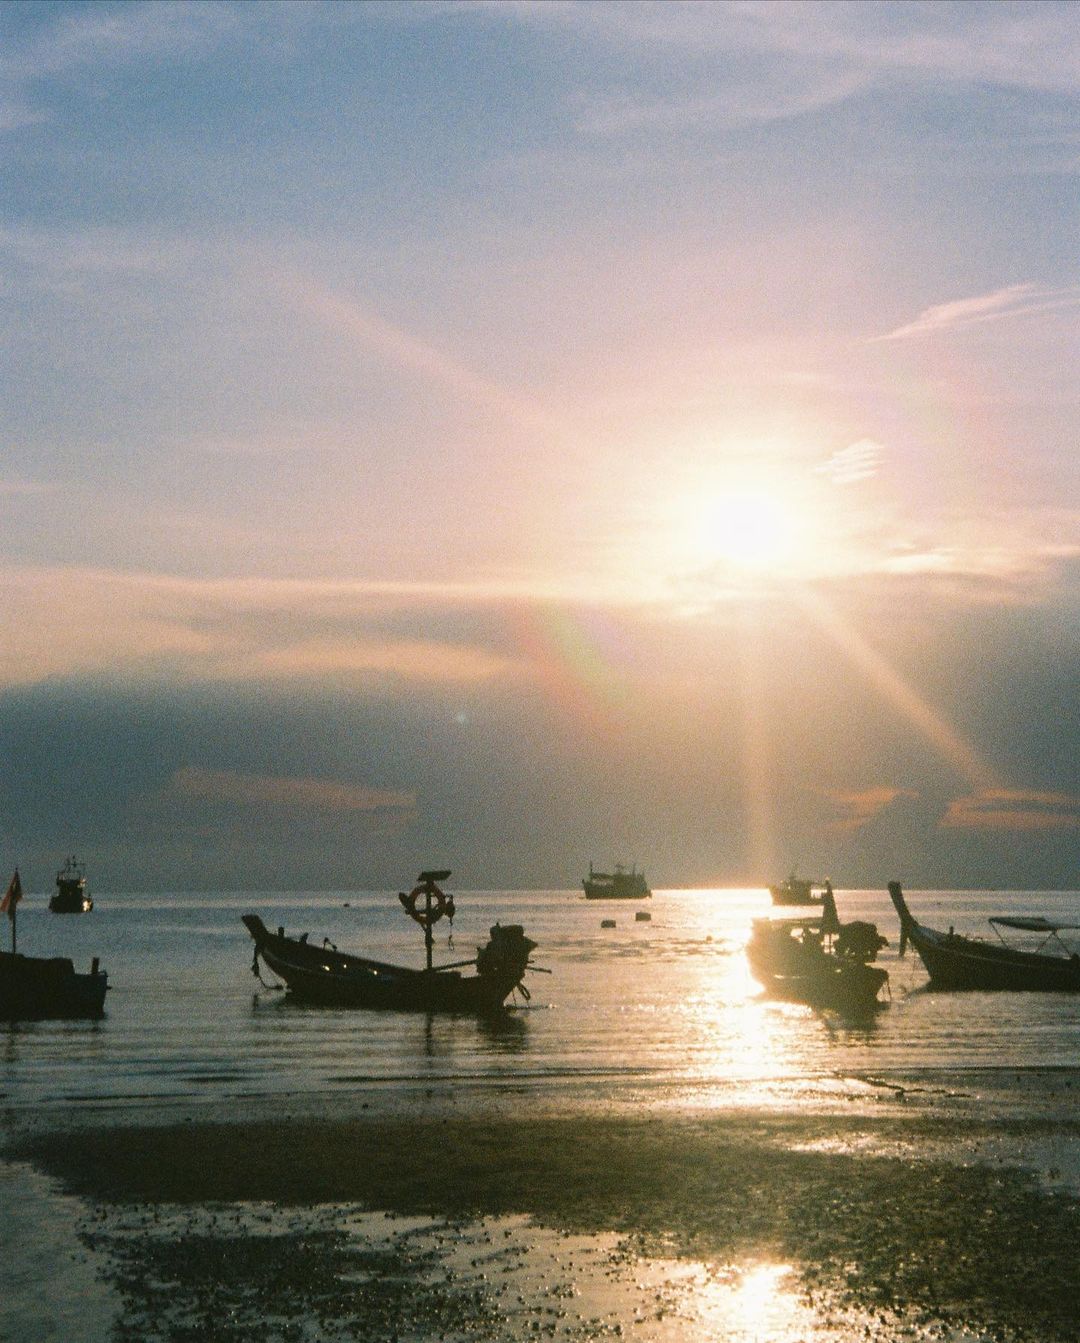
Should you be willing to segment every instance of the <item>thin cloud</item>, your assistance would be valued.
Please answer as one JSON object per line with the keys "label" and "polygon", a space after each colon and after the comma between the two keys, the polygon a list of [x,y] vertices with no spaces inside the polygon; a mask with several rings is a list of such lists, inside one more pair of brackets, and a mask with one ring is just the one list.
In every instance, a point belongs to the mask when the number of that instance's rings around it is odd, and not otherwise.
{"label": "thin cloud", "polygon": [[839,486],[850,485],[872,477],[877,474],[884,451],[882,445],[871,439],[862,439],[834,453],[825,461],[814,468],[815,473],[823,475]]}
{"label": "thin cloud", "polygon": [[211,0],[160,0],[154,4],[100,3],[81,8],[59,8],[55,22],[40,25],[21,43],[11,33],[0,54],[0,133],[38,122],[56,120],[54,113],[35,108],[32,101],[59,76],[76,77],[84,72],[89,80],[104,71],[134,68],[142,74],[150,65],[180,66],[213,60],[229,48],[243,47],[246,60],[257,45],[263,52],[277,50],[282,61],[294,59],[293,32],[306,26],[337,24],[350,13],[350,6],[266,2],[250,6]]}
{"label": "thin cloud", "polygon": [[[639,59],[663,65],[688,53],[708,61],[710,95],[696,88],[645,104],[614,100],[599,106],[587,123],[589,129],[609,132],[641,125],[678,126],[720,114],[724,119],[775,120],[844,100],[874,88],[916,81],[1073,92],[1080,88],[1080,35],[1070,7],[997,5],[943,6],[847,5],[791,3],[625,3],[594,0],[587,4],[519,3],[473,5],[473,12],[492,21],[514,20],[536,26],[570,28],[586,42],[633,51]],[[716,95],[717,82],[726,81],[734,92],[737,61],[756,56],[759,67],[742,100]]]}
{"label": "thin cloud", "polygon": [[644,99],[624,93],[613,96],[581,98],[582,109],[577,124],[579,131],[600,137],[642,130],[647,131],[678,132],[706,125],[735,125],[750,122],[774,122],[793,118],[834,105],[858,92],[864,81],[857,76],[834,75],[826,79],[795,81],[778,78],[770,86],[760,80],[750,84],[734,83],[723,92],[681,99]]}
{"label": "thin cloud", "polygon": [[169,790],[181,798],[247,806],[272,807],[278,809],[342,813],[411,812],[416,808],[416,793],[411,791],[382,789],[309,777],[283,777],[204,769],[188,765],[174,772],[169,783]]}
{"label": "thin cloud", "polygon": [[[0,652],[0,685],[29,684],[50,677],[97,675],[111,668],[200,682],[228,680],[253,681],[389,677],[420,684],[477,682],[522,670],[512,655],[465,636],[458,641],[434,636],[423,627],[425,612],[478,609],[516,594],[512,587],[459,584],[305,581],[244,579],[205,581],[87,569],[29,567],[0,570],[0,601],[8,616],[8,633]],[[414,630],[387,635],[381,625],[388,609],[415,613]],[[55,638],[58,623],[68,631],[64,640]]]}
{"label": "thin cloud", "polygon": [[871,338],[868,343],[895,341],[951,332],[975,325],[1022,317],[1047,311],[1080,306],[1080,287],[1068,287],[1055,290],[1042,289],[1033,284],[1025,283],[1005,287],[987,294],[931,306],[918,315],[914,320],[886,333]]}
{"label": "thin cloud", "polygon": [[1080,829],[1080,797],[1071,794],[1032,790],[988,789],[953,800],[938,825],[944,829],[1032,832]]}
{"label": "thin cloud", "polygon": [[416,637],[406,640],[380,640],[362,637],[348,640],[303,639],[281,647],[256,647],[239,655],[227,654],[211,668],[214,679],[241,680],[280,679],[321,679],[339,677],[389,675],[403,680],[436,684],[477,682],[491,679],[510,669],[510,660],[481,648]]}
{"label": "thin cloud", "polygon": [[20,101],[0,98],[0,133],[20,129],[28,126],[40,124],[48,120],[47,114],[29,107]]}
{"label": "thin cloud", "polygon": [[20,47],[9,44],[7,52],[0,64],[0,75],[12,80],[37,80],[82,67],[126,66],[154,59],[172,60],[214,50],[224,33],[235,31],[237,18],[235,6],[214,3],[192,4],[178,2],[147,5],[95,5],[85,9],[60,11],[58,21],[45,28]]}
{"label": "thin cloud", "polygon": [[839,814],[828,825],[828,829],[836,835],[847,835],[860,831],[900,798],[916,799],[918,794],[910,790],[888,786],[879,786],[861,790],[825,790],[824,795]]}

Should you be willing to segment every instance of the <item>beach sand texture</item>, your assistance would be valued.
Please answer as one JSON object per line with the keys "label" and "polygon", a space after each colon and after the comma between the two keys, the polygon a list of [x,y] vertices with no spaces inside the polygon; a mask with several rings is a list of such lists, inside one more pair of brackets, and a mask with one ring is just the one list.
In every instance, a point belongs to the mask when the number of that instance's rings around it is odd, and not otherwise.
{"label": "beach sand texture", "polygon": [[[1048,1188],[1031,1171],[1003,1162],[1011,1127],[933,1115],[777,1117],[761,1113],[533,1115],[521,1113],[373,1117],[336,1121],[245,1122],[99,1129],[24,1138],[20,1152],[84,1200],[82,1240],[121,1301],[116,1338],[252,1340],[318,1338],[476,1339],[636,1337],[647,1341],[713,1338],[775,1343],[862,1338],[1075,1339],[1080,1205],[1072,1191]],[[1075,1141],[1076,1133],[1058,1122],[1041,1137],[1058,1147]]]}

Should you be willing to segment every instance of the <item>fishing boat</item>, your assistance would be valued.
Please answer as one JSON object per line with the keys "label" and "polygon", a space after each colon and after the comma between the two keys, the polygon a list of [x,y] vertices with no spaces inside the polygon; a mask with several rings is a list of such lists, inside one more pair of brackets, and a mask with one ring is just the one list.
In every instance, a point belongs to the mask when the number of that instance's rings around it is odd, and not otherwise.
{"label": "fishing boat", "polygon": [[873,923],[858,921],[840,924],[831,885],[826,883],[821,916],[775,920],[768,918],[754,919],[746,953],[754,977],[770,995],[855,1017],[868,1016],[881,1006],[880,992],[889,980],[886,970],[872,964],[885,941]]}
{"label": "fishing boat", "polygon": [[794,870],[783,882],[769,887],[772,903],[778,906],[805,906],[824,903],[824,893],[820,883],[798,877]]}
{"label": "fishing boat", "polygon": [[16,908],[22,897],[21,883],[17,869],[0,904],[0,912],[7,913],[11,922],[12,948],[10,952],[0,951],[0,1020],[9,1021],[52,1019],[100,1018],[103,1014],[105,996],[108,986],[106,973],[100,969],[98,957],[93,958],[90,973],[77,973],[71,960],[63,957],[49,958],[29,957],[17,952],[16,927]]}
{"label": "fishing boat", "polygon": [[92,959],[90,973],[77,973],[70,958],[37,958],[0,950],[0,1021],[54,1019],[96,1019],[104,1015],[104,1002],[108,985],[106,972],[100,969],[98,957]]}
{"label": "fishing boat", "polygon": [[621,864],[616,864],[613,871],[609,873],[595,870],[591,862],[588,876],[582,881],[585,897],[592,900],[639,899],[652,897],[644,872],[638,872],[634,864],[629,871]]}
{"label": "fishing boat", "polygon": [[[909,942],[914,946],[925,967],[932,987],[949,990],[1080,991],[1080,956],[1059,936],[1064,931],[1080,929],[1078,924],[1056,922],[1037,916],[993,916],[988,921],[1000,940],[996,942],[928,928],[916,920],[909,910],[899,882],[889,882],[888,890],[901,922],[899,953],[902,957]],[[1000,929],[1036,935],[1038,946],[1029,949],[1008,945],[1002,936]]]}
{"label": "fishing boat", "polygon": [[449,871],[425,871],[411,892],[398,894],[404,909],[425,931],[426,968],[409,968],[342,952],[325,937],[321,946],[309,943],[307,933],[299,937],[286,936],[283,926],[271,933],[257,915],[247,914],[241,918],[255,942],[252,970],[260,978],[259,961],[282,980],[293,1000],[321,1006],[483,1014],[500,1009],[514,990],[528,1000],[529,994],[523,982],[530,958],[537,944],[525,936],[522,926],[497,924],[489,929],[489,941],[470,959],[439,966],[433,964],[433,925],[444,916],[454,918],[454,900],[437,885],[451,875]]}
{"label": "fishing boat", "polygon": [[84,866],[73,855],[66,859],[63,867],[56,874],[56,892],[51,898],[49,904],[50,911],[56,913],[80,913],[89,912],[93,907],[93,901],[86,892],[86,878]]}

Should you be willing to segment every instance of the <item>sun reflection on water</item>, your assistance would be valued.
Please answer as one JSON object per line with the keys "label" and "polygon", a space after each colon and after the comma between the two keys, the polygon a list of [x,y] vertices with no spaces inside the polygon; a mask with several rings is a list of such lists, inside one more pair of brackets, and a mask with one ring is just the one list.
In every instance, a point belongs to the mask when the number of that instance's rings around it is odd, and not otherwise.
{"label": "sun reflection on water", "polygon": [[790,1264],[761,1261],[720,1266],[659,1260],[650,1262],[638,1281],[643,1290],[665,1289],[667,1329],[657,1331],[660,1338],[683,1341],[689,1338],[723,1339],[727,1343],[802,1343],[820,1335],[818,1318],[797,1292],[797,1276]]}
{"label": "sun reflection on water", "polygon": [[[718,954],[699,956],[683,962],[685,997],[675,1010],[670,1048],[678,1056],[688,1084],[680,1089],[679,1102],[710,1108],[732,1105],[771,1107],[792,1102],[793,1093],[804,1099],[864,1090],[857,1076],[822,1073],[822,1053],[847,1046],[865,1047],[874,1029],[873,1023],[853,1024],[801,1004],[770,999],[751,975],[743,950],[754,919],[769,911],[768,894],[761,888],[720,892],[700,891],[682,907],[692,917],[683,934],[699,933],[702,944],[715,945]],[[723,908],[722,932],[717,929],[717,906]]]}
{"label": "sun reflection on water", "polygon": [[732,1340],[745,1336],[761,1343],[767,1338],[788,1339],[813,1326],[813,1315],[792,1292],[784,1289],[784,1284],[793,1271],[789,1264],[760,1263],[744,1269],[731,1269],[729,1277],[721,1276],[699,1293],[698,1307],[704,1326]]}

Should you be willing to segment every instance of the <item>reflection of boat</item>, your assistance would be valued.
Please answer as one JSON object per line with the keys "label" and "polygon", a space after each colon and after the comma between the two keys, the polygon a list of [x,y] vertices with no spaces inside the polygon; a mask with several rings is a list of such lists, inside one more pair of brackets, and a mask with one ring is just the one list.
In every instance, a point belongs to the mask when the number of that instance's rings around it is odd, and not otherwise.
{"label": "reflection of boat", "polygon": [[824,894],[819,883],[806,879],[799,878],[794,871],[781,883],[769,887],[773,905],[782,906],[803,906],[824,903]]}
{"label": "reflection of boat", "polygon": [[[899,883],[893,882],[887,887],[901,922],[900,952],[902,956],[909,941],[914,945],[935,988],[963,990],[1080,991],[1080,957],[1058,937],[1059,932],[1080,927],[1076,924],[1056,923],[1041,917],[996,916],[988,919],[995,931],[1001,928],[1038,935],[1042,938],[1035,949],[1025,949],[955,934],[931,929],[918,922],[909,910]],[[1047,945],[1056,945],[1057,952],[1045,952]]]}
{"label": "reflection of boat", "polygon": [[102,1016],[107,985],[107,974],[99,969],[98,959],[94,957],[89,974],[75,973],[73,962],[67,958],[33,958],[16,952],[16,923],[17,907],[22,897],[21,881],[17,869],[0,905],[11,921],[12,952],[0,952],[0,1020],[96,1018]]}
{"label": "reflection of boat", "polygon": [[64,866],[56,874],[56,892],[49,901],[49,909],[56,913],[74,913],[89,912],[93,907],[93,900],[87,895],[85,869],[73,855],[65,860]]}
{"label": "reflection of boat", "polygon": [[586,898],[600,900],[650,898],[652,893],[647,883],[645,874],[637,872],[635,864],[628,872],[623,864],[616,864],[612,873],[596,871],[590,862],[589,875],[582,882]]}
{"label": "reflection of boat", "polygon": [[831,885],[826,883],[821,916],[784,920],[754,919],[746,954],[754,977],[773,996],[855,1016],[866,1015],[880,1005],[878,994],[889,978],[886,971],[872,964],[884,942],[874,924],[857,921],[840,924]]}
{"label": "reflection of boat", "polygon": [[[413,892],[399,896],[409,915],[424,928],[428,962],[425,970],[404,967],[341,952],[325,938],[321,946],[308,944],[307,937],[287,937],[282,927],[272,934],[256,914],[242,917],[255,942],[253,969],[257,976],[259,958],[285,983],[295,1000],[326,1006],[474,1013],[496,1011],[515,988],[529,996],[522,982],[534,944],[517,925],[491,927],[488,943],[470,960],[437,967],[432,965],[432,925],[445,915],[454,916],[453,896],[445,896],[436,883],[450,872],[424,872]],[[462,975],[464,967],[474,967],[474,974]]]}

